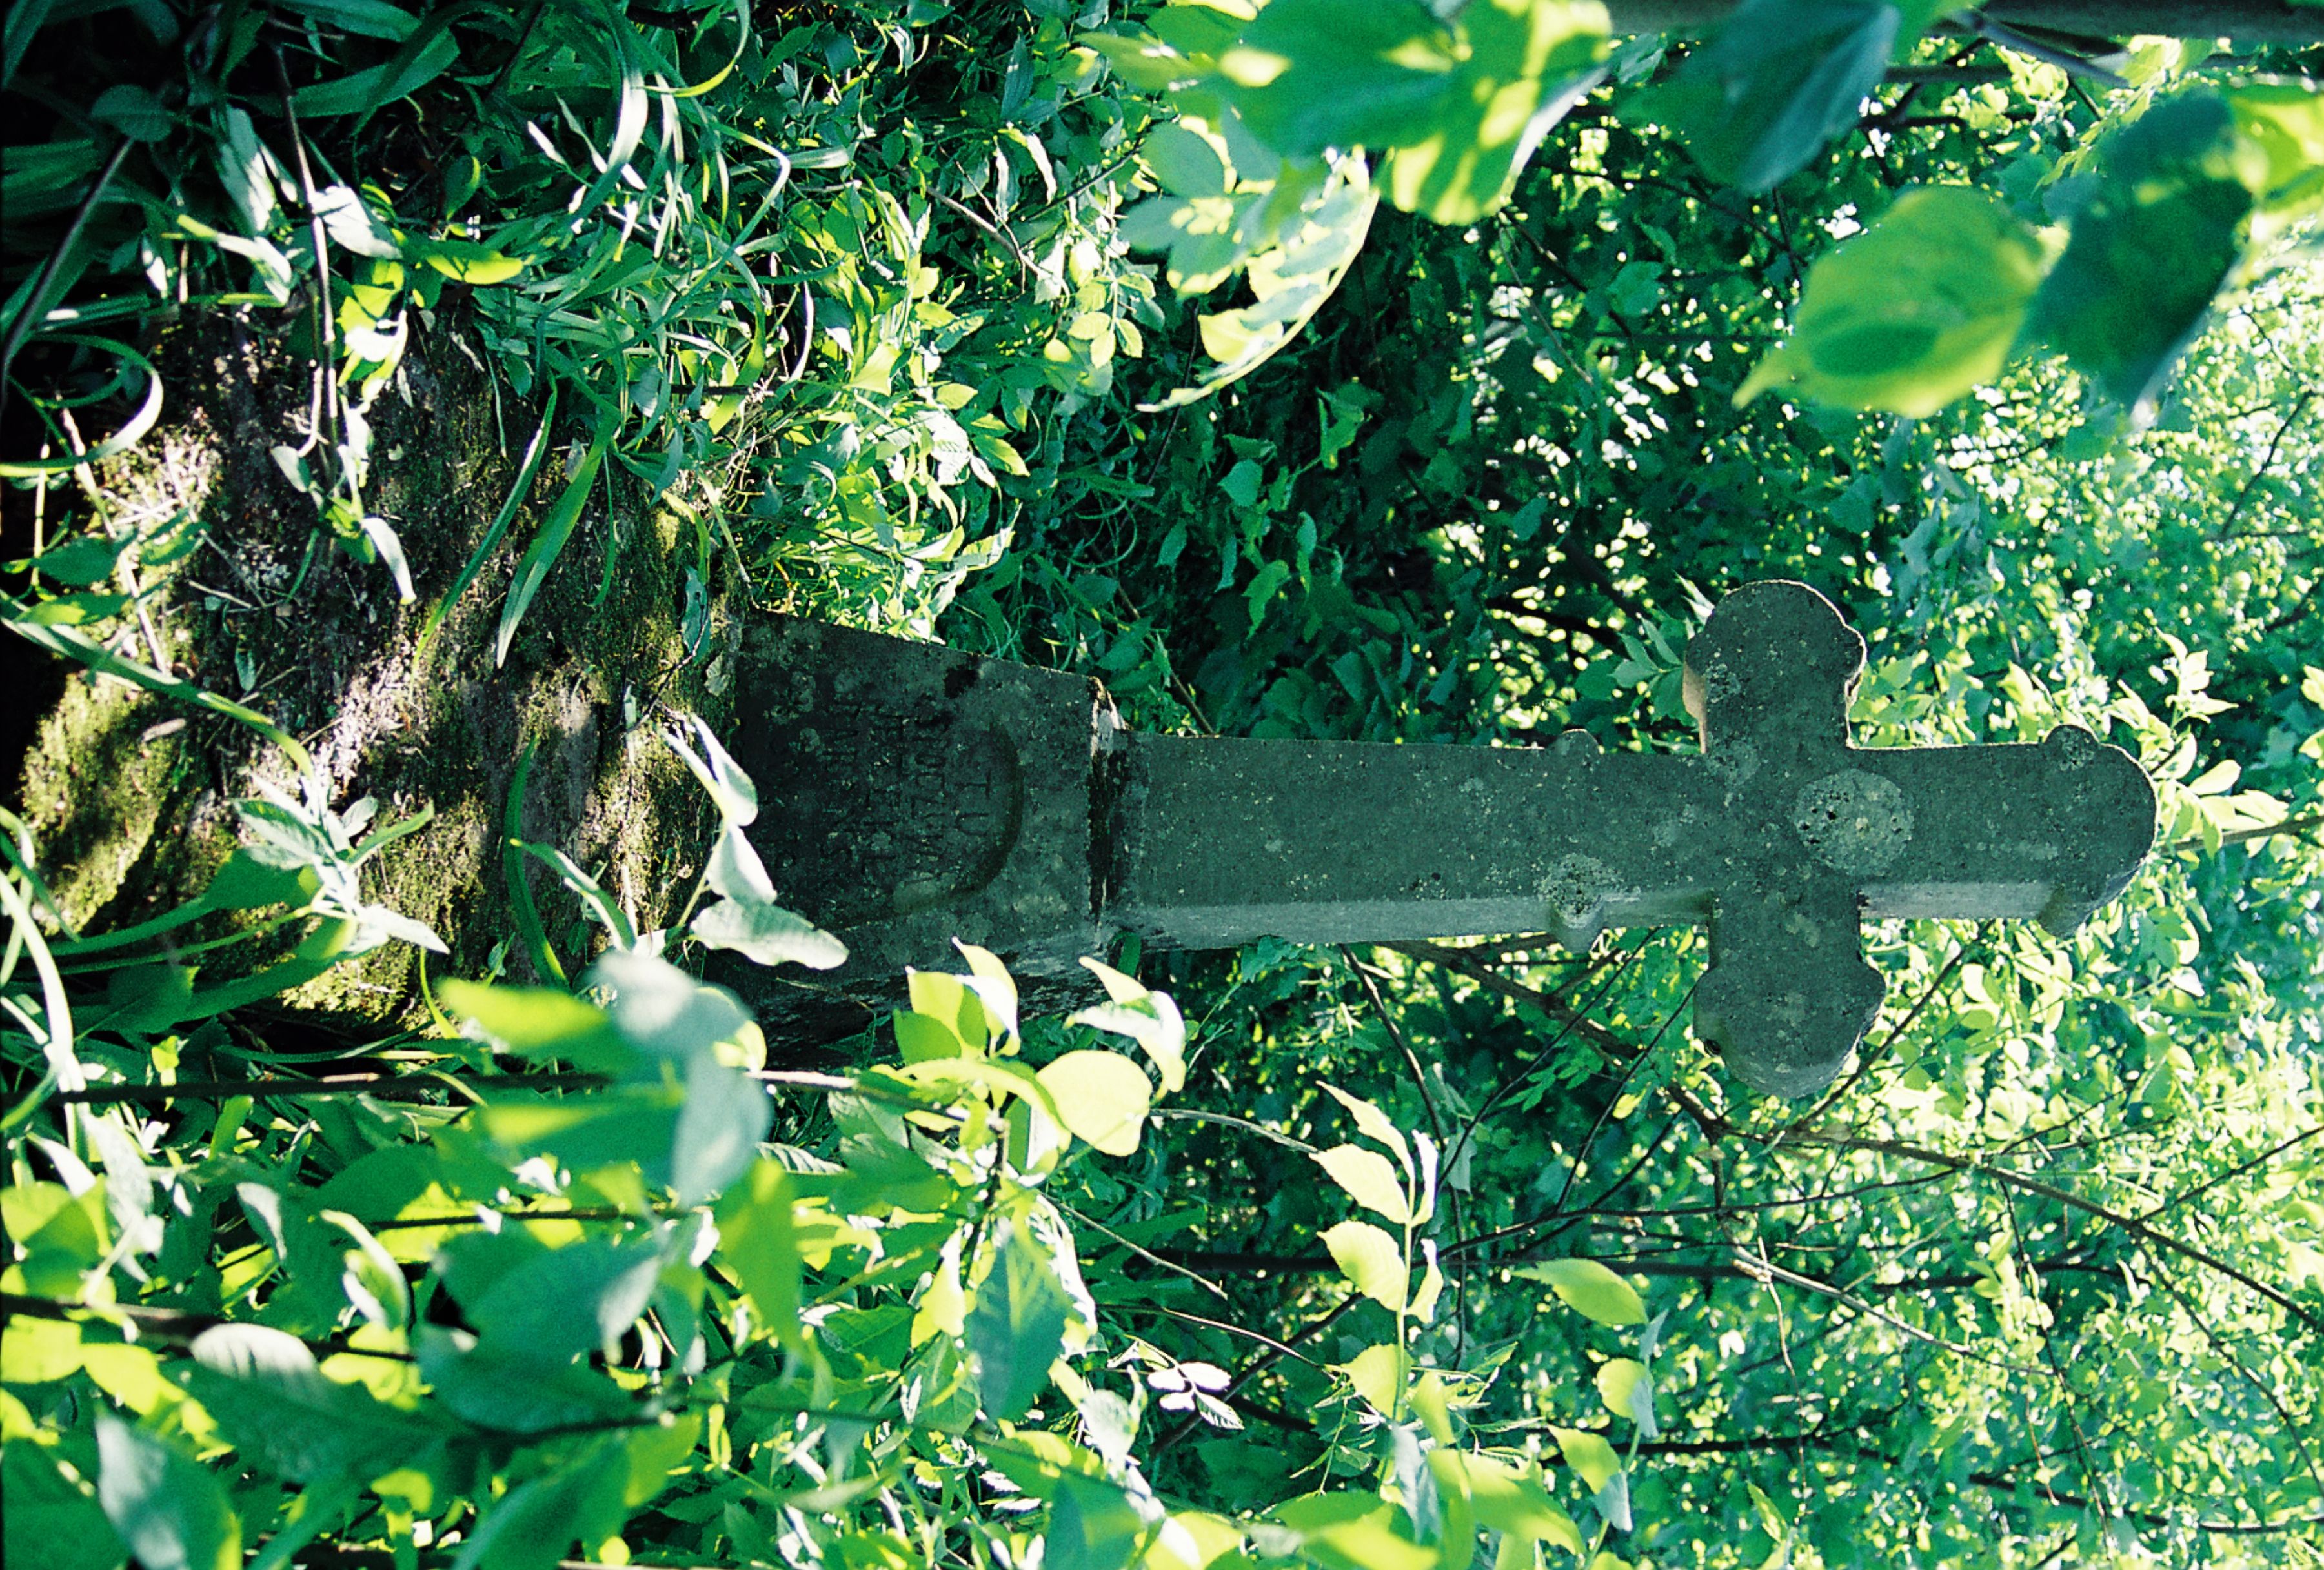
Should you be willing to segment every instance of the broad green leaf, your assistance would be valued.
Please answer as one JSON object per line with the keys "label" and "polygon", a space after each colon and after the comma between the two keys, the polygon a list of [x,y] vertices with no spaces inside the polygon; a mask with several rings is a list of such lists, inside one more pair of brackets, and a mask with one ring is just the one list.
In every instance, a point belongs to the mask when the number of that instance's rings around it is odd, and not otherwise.
{"label": "broad green leaf", "polygon": [[1149,990],[1124,974],[1085,956],[1080,963],[1098,977],[1109,993],[1109,1003],[1076,1012],[1069,1021],[1126,1035],[1136,1041],[1156,1065],[1165,1093],[1176,1093],[1184,1087],[1185,1029],[1182,1015],[1169,994]]}
{"label": "broad green leaf", "polygon": [[263,1325],[238,1324],[205,1330],[192,1345],[196,1364],[187,1371],[187,1386],[247,1464],[293,1482],[309,1482],[382,1473],[442,1436],[436,1424],[383,1404],[360,1385],[341,1384],[322,1373],[304,1343]]}
{"label": "broad green leaf", "polygon": [[1180,124],[1164,123],[1149,132],[1139,152],[1166,191],[1184,199],[1207,199],[1225,196],[1231,174],[1220,143]]}
{"label": "broad green leaf", "polygon": [[1441,1562],[1437,1548],[1417,1545],[1397,1529],[1398,1509],[1374,1493],[1352,1492],[1312,1495],[1277,1508],[1273,1515],[1300,1531],[1299,1554],[1323,1570],[1435,1570]]}
{"label": "broad green leaf", "polygon": [[[1192,386],[1177,389],[1155,404],[1139,406],[1147,412],[1194,403],[1250,374],[1293,338],[1337,289],[1362,245],[1377,206],[1378,194],[1361,161],[1350,157],[1336,165],[1322,199],[1299,213],[1270,247],[1250,260],[1246,278],[1257,304],[1200,318],[1198,328],[1205,354],[1214,362]],[[1222,268],[1228,268],[1247,251],[1234,252]],[[1124,237],[1136,240],[1125,223]],[[1190,277],[1180,287],[1196,287]]]}
{"label": "broad green leaf", "polygon": [[[2264,172],[2253,186],[2262,211],[2284,217],[2298,216],[2324,201],[2324,91],[2296,82],[2254,84],[2232,89],[2226,96],[2240,135],[2265,156]],[[2256,171],[2246,169],[2247,180]]]}
{"label": "broad green leaf", "polygon": [[1348,1110],[1355,1119],[1360,1132],[1388,1148],[1396,1156],[1408,1176],[1412,1173],[1411,1155],[1403,1134],[1375,1104],[1352,1095],[1328,1082],[1321,1082],[1321,1087]]}
{"label": "broad green leaf", "polygon": [[503,1273],[484,1292],[464,1303],[468,1317],[489,1346],[547,1359],[569,1358],[618,1340],[644,1310],[659,1276],[662,1261],[651,1246],[623,1245],[596,1239],[588,1239],[542,1251]]}
{"label": "broad green leaf", "polygon": [[134,542],[134,535],[115,539],[96,529],[80,533],[30,559],[29,568],[64,584],[82,588],[109,582],[115,575],[119,557]]}
{"label": "broad green leaf", "polygon": [[[1019,1036],[1019,995],[1015,982],[1002,962],[987,949],[954,939],[954,945],[969,965],[972,974],[963,981],[978,996],[990,1020],[1012,1042]],[[1177,1089],[1166,1076],[1166,1089]]]}
{"label": "broad green leaf", "polygon": [[1594,1382],[1603,1407],[1614,1417],[1635,1422],[1646,1440],[1657,1437],[1658,1429],[1654,1412],[1654,1386],[1646,1366],[1631,1358],[1612,1359],[1598,1367]]}
{"label": "broad green leaf", "polygon": [[1567,1306],[1601,1325],[1619,1326],[1646,1324],[1645,1307],[1634,1288],[1609,1268],[1592,1260],[1567,1259],[1518,1266],[1512,1274],[1549,1284]]}
{"label": "broad green leaf", "polygon": [[797,1241],[788,1175],[779,1163],[762,1157],[755,1160],[742,1180],[727,1189],[718,1205],[719,1248],[750,1300],[754,1324],[795,1351],[805,1349],[804,1333],[799,1320],[801,1261]]}
{"label": "broad green leaf", "polygon": [[1766,356],[1735,394],[1739,404],[1768,388],[1787,383],[1820,402],[1924,417],[1999,375],[2043,277],[2044,252],[2031,229],[1992,197],[1967,187],[1929,187],[1907,192],[1866,232],[1845,240],[1811,268],[1791,339]]}
{"label": "broad green leaf", "polygon": [[1342,1144],[1314,1154],[1312,1158],[1354,1201],[1401,1226],[1414,1220],[1406,1189],[1395,1166],[1379,1153],[1352,1144]]}
{"label": "broad green leaf", "polygon": [[2255,185],[2265,184],[2265,153],[2237,137],[2229,107],[2217,94],[2197,92],[2159,104],[2102,143],[2097,154],[2100,176],[2070,221],[2070,239],[2034,300],[2029,331],[2061,351],[2111,399],[2134,408],[2150,405],[2238,259]]}
{"label": "broad green leaf", "polygon": [[1394,150],[1388,185],[1396,206],[1446,224],[1469,224],[1500,204],[1535,144],[1594,79],[1608,25],[1603,6],[1552,0],[1477,0],[1446,20],[1420,0],[1379,0],[1354,7],[1332,0],[1273,0],[1218,59],[1226,93],[1257,136],[1274,151],[1295,159],[1364,147],[1377,154]]}
{"label": "broad green leaf", "polygon": [[1125,1570],[1144,1534],[1144,1520],[1118,1486],[1068,1469],[1062,1473],[1050,1512],[1042,1564],[1045,1570]]}
{"label": "broad green leaf", "polygon": [[587,1366],[515,1349],[502,1350],[477,1345],[466,1334],[424,1323],[415,1328],[411,1341],[420,1372],[445,1410],[471,1425],[512,1436],[548,1434],[551,1431],[630,1426],[641,1413],[631,1396],[603,1373]]}
{"label": "broad green leaf", "polygon": [[241,1528],[218,1480],[208,1470],[160,1438],[131,1427],[100,1411],[96,1419],[99,1470],[97,1496],[113,1527],[146,1570],[241,1570]]}
{"label": "broad green leaf", "polygon": [[88,1341],[81,1346],[81,1371],[108,1395],[141,1417],[150,1417],[158,1407],[180,1396],[180,1388],[163,1375],[156,1353],[146,1346]]}
{"label": "broad green leaf", "polygon": [[966,1320],[964,1338],[975,1367],[981,1400],[988,1417],[1012,1423],[1022,1418],[1048,1383],[1050,1365],[1062,1352],[1070,1304],[1046,1251],[1013,1222],[1003,1222],[989,1272],[978,1286]]}
{"label": "broad green leaf", "polygon": [[67,1378],[81,1365],[81,1333],[78,1324],[12,1312],[0,1330],[0,1380],[10,1385],[44,1383]]}
{"label": "broad green leaf", "polygon": [[1356,1393],[1382,1415],[1393,1417],[1398,1410],[1410,1374],[1410,1358],[1391,1343],[1371,1345],[1346,1364],[1337,1366],[1349,1379]]}
{"label": "broad green leaf", "polygon": [[604,1011],[559,989],[512,987],[471,983],[455,978],[438,983],[436,992],[444,1007],[455,1017],[474,1025],[496,1048],[539,1059],[561,1058],[593,1070],[606,1071],[628,1067],[636,1055],[618,1036]]}
{"label": "broad green leaf", "polygon": [[1323,1240],[1345,1278],[1361,1292],[1396,1314],[1405,1308],[1407,1280],[1406,1266],[1396,1241],[1388,1233],[1368,1223],[1351,1220],[1339,1224],[1323,1233]]}
{"label": "broad green leaf", "polygon": [[744,1074],[706,1057],[696,1057],[687,1067],[686,1100],[678,1118],[668,1160],[668,1180],[678,1205],[689,1207],[714,1198],[751,1166],[771,1125],[772,1107],[765,1088]]}
{"label": "broad green leaf", "polygon": [[1553,1501],[1540,1483],[1495,1458],[1480,1454],[1448,1450],[1438,1453],[1447,1470],[1457,1473],[1465,1487],[1477,1521],[1481,1527],[1534,1540],[1555,1543],[1579,1556],[1585,1551],[1577,1524]]}
{"label": "broad green leaf", "polygon": [[113,1570],[123,1562],[125,1547],[86,1484],[69,1478],[59,1469],[53,1452],[28,1439],[12,1438],[0,1450],[0,1546],[10,1566],[41,1565],[42,1570]]}
{"label": "broad green leaf", "polygon": [[621,1525],[630,1464],[626,1447],[618,1438],[609,1437],[593,1444],[579,1458],[520,1484],[484,1508],[472,1535],[453,1561],[453,1570],[553,1570],[576,1542],[594,1547]]}
{"label": "broad green leaf", "polygon": [[1805,166],[1828,141],[1854,128],[1863,102],[1879,84],[1887,66],[1935,17],[1953,7],[1938,0],[1747,0],[1729,14],[1716,38],[1692,51],[1673,80],[1641,96],[1632,114],[1679,130],[1689,151],[1712,178],[1753,192],[1766,191]]}
{"label": "broad green leaf", "polygon": [[770,902],[750,902],[727,897],[714,903],[695,918],[689,930],[706,947],[737,952],[761,965],[796,964],[816,969],[831,969],[845,964],[849,951],[840,939],[791,911]]}
{"label": "broad green leaf", "polygon": [[1106,1154],[1123,1158],[1136,1152],[1151,1103],[1152,1086],[1145,1073],[1129,1059],[1116,1053],[1082,1048],[1064,1054],[1038,1071],[1038,1078],[1054,1100],[1059,1118],[1067,1130]]}
{"label": "broad green leaf", "polygon": [[522,259],[509,256],[484,245],[451,239],[421,242],[420,259],[429,266],[452,279],[474,287],[487,287],[508,282],[521,274],[526,263]]}
{"label": "broad green leaf", "polygon": [[1563,1455],[1593,1494],[1602,1491],[1620,1469],[1619,1460],[1609,1443],[1600,1434],[1552,1426],[1551,1431],[1556,1439]]}

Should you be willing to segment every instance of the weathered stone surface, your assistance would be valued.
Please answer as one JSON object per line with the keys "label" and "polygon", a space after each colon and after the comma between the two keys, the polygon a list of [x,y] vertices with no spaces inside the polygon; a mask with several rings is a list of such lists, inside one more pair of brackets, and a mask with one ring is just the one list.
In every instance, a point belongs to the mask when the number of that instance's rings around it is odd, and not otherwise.
{"label": "weathered stone surface", "polygon": [[811,1020],[842,1030],[869,1020],[868,1008],[896,993],[904,967],[958,967],[954,937],[1002,952],[1023,978],[1080,976],[1077,957],[1102,952],[1109,930],[1099,924],[1092,831],[1102,768],[1118,745],[1119,724],[1095,682],[931,645],[794,618],[775,617],[751,629],[740,663],[744,688],[729,747],[759,785],[764,808],[751,834],[785,903],[844,937],[851,957],[838,972],[771,974],[736,961],[721,967],[719,979],[742,991],[773,1022]]}
{"label": "weathered stone surface", "polygon": [[771,805],[757,837],[781,891],[853,947],[843,986],[885,989],[903,964],[945,965],[952,935],[991,947],[1033,977],[1069,974],[1073,959],[1126,930],[1163,947],[1226,947],[1263,935],[1328,943],[1544,929],[1581,948],[1608,927],[1707,922],[1712,959],[1694,995],[1695,1026],[1754,1086],[1796,1097],[1828,1085],[1879,1008],[1884,983],[1859,956],[1862,916],[2019,917],[2066,932],[2121,890],[2150,847],[2154,818],[2152,786],[2127,755],[2069,725],[2039,744],[1891,750],[1853,748],[1845,718],[1865,647],[1826,600],[1803,585],[1765,582],[1730,595],[1688,648],[1686,688],[1704,743],[1696,756],[1607,753],[1579,731],[1542,750],[1205,739],[1123,734],[1092,684],[953,652],[791,622],[764,630],[752,655],[767,689],[736,750]]}

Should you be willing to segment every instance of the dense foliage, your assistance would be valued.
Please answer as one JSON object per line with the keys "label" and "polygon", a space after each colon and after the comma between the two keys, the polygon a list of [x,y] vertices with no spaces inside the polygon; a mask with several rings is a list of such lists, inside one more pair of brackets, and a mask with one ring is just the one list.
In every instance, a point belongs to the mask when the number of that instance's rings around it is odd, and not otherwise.
{"label": "dense foliage", "polygon": [[[12,9],[0,74],[25,110],[5,162],[10,626],[55,656],[262,734],[231,858],[189,904],[82,931],[51,894],[31,799],[6,814],[5,1482],[9,1558],[99,1569],[653,1563],[1189,1569],[1628,1566],[2315,1563],[2323,1534],[2324,618],[2317,618],[2324,303],[2310,258],[2324,145],[2312,52],[2034,32],[1933,5],[1744,3],[1711,37],[1616,36],[1592,5],[1104,4],[402,7],[375,0],[57,4]],[[763,801],[703,719],[648,700],[607,721],[707,792],[698,882],[661,931],[599,870],[504,824],[511,923],[483,976],[421,978],[353,1042],[321,1032],[299,989],[381,945],[443,943],[380,895],[383,868],[441,830],[333,786],[254,691],[215,692],[174,669],[151,620],[215,521],[121,508],[106,476],[166,434],[171,319],[235,312],[296,355],[310,412],[273,461],[314,511],[306,563],[342,551],[410,639],[493,595],[494,663],[553,633],[534,607],[621,491],[670,522],[689,664],[756,605],[800,609],[1100,675],[1135,724],[1222,734],[1523,745],[1578,725],[1612,746],[1684,748],[1682,646],[1725,586],[1784,575],[1823,588],[1873,640],[1853,718],[1868,745],[2030,739],[2073,720],[2137,754],[2163,799],[2158,853],[2126,895],[2068,939],[2021,924],[1884,923],[1869,935],[1891,1007],[1840,1085],[1812,1106],[1757,1099],[1685,1032],[1701,933],[1632,930],[1572,956],[1539,937],[1185,956],[1118,951],[1070,1020],[1022,1020],[1004,960],[972,947],[838,1062],[812,1060],[694,978],[706,948],[811,969],[838,944],[783,910],[746,834]],[[371,432],[416,345],[442,338],[489,375],[513,483],[456,571],[415,575]]]}

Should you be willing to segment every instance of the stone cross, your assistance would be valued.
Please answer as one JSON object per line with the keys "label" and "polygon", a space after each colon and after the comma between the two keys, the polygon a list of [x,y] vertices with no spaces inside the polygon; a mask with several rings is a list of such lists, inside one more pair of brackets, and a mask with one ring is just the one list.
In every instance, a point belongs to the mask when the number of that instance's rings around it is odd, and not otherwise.
{"label": "stone cross", "polygon": [[1684,689],[1702,744],[1693,755],[1609,753],[1579,730],[1542,749],[1198,738],[1126,732],[1099,687],[1078,678],[817,623],[777,618],[750,633],[733,750],[770,805],[752,831],[781,899],[846,939],[849,965],[806,984],[727,972],[779,1021],[851,997],[860,1005],[891,994],[903,966],[956,967],[953,937],[996,950],[1025,979],[1062,978],[1123,932],[1156,947],[1225,948],[1265,935],[1314,944],[1548,930],[1580,950],[1608,928],[1707,922],[1711,960],[1693,994],[1694,1028],[1749,1085],[1777,1096],[1807,1096],[1831,1083],[1874,1019],[1886,986],[1859,952],[1864,917],[2030,918],[2063,935],[2121,891],[2152,845],[2154,792],[2134,760],[2080,727],[2062,725],[2039,743],[1895,749],[1853,747],[1847,716],[1866,647],[1827,600],[1803,584],[1763,581],[1731,593],[1686,648]]}

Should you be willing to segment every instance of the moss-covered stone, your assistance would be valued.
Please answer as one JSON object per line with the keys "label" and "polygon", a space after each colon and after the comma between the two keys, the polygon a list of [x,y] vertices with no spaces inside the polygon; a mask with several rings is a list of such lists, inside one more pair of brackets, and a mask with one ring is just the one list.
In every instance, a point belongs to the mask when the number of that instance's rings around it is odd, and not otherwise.
{"label": "moss-covered stone", "polygon": [[[318,526],[315,506],[282,477],[269,449],[300,440],[313,375],[267,321],[221,314],[188,321],[157,352],[170,400],[161,429],[98,476],[99,503],[116,528],[161,534],[174,517],[184,538],[173,559],[143,566],[152,629],[97,627],[148,662],[157,643],[172,674],[266,712],[309,748],[337,806],[375,795],[383,824],[432,808],[428,827],[383,851],[366,871],[365,894],[434,927],[452,948],[435,974],[480,974],[515,931],[500,854],[507,798],[520,757],[535,753],[521,833],[559,847],[595,874],[644,930],[661,924],[681,900],[714,825],[706,800],[651,731],[668,706],[721,716],[678,633],[684,577],[677,521],[653,513],[626,476],[600,481],[572,540],[528,613],[504,669],[493,666],[493,642],[514,565],[566,478],[553,454],[505,538],[423,648],[418,634],[429,608],[459,573],[505,495],[537,415],[493,388],[445,327],[420,337],[401,374],[373,406],[374,466],[365,501],[399,530],[420,598],[400,606],[385,568],[356,560]],[[72,674],[36,721],[14,792],[69,919],[98,932],[145,919],[198,891],[236,842],[233,805],[261,777],[289,787],[295,772],[281,750],[251,728],[107,679]],[[291,1000],[309,1008],[381,1020],[416,1010],[417,949],[393,942],[322,975]],[[569,961],[577,904],[538,867],[528,874],[553,938]],[[208,974],[226,974],[278,953],[258,943],[207,956]],[[507,968],[528,974],[523,945],[508,942]]]}

